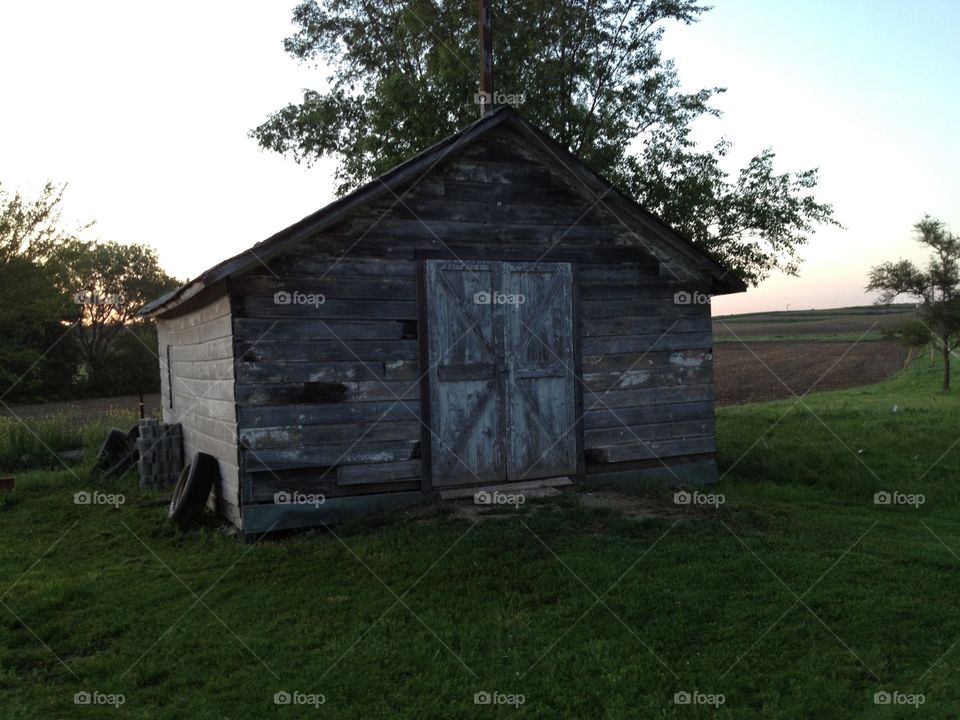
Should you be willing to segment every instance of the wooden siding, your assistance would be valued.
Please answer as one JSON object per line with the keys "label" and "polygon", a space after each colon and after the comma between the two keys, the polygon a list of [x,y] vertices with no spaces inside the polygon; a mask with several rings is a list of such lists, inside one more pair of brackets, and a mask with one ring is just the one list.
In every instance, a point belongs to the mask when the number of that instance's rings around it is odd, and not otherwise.
{"label": "wooden siding", "polygon": [[689,482],[689,459],[699,458],[698,472],[705,477],[703,459],[715,453],[712,329],[709,304],[679,304],[674,294],[691,289],[681,283],[669,283],[651,276],[623,274],[623,267],[594,265],[581,270],[581,316],[585,457],[589,480],[656,477],[676,483]]}
{"label": "wooden siding", "polygon": [[[196,451],[209,454],[218,459],[222,485],[215,490],[219,511],[236,525],[240,526],[239,477],[236,410],[234,390],[233,340],[229,296],[224,293],[217,299],[197,309],[161,319],[158,324],[161,372],[161,386],[164,423],[181,423],[183,431],[185,458],[191,458]],[[168,356],[172,364],[168,369]]]}
{"label": "wooden siding", "polygon": [[[293,490],[336,497],[420,490],[424,447],[430,440],[421,423],[421,322],[424,317],[417,276],[425,257],[569,262],[575,267],[576,360],[583,373],[575,391],[584,417],[575,427],[589,479],[632,471],[636,467],[712,457],[714,451],[712,345],[709,305],[675,304],[674,293],[698,289],[682,260],[638,234],[638,229],[582,186],[550,157],[503,128],[441,162],[407,190],[387,195],[233,280],[232,291],[242,498],[245,504],[270,504],[274,493]],[[293,292],[323,296],[323,302],[283,302]]]}
{"label": "wooden siding", "polygon": [[[326,509],[332,513],[337,497],[398,492],[420,491],[421,479],[416,263],[368,259],[322,260],[313,256],[291,255],[245,275],[234,281],[234,332],[237,356],[237,389],[243,502],[251,506],[272,504],[277,493],[321,494],[332,500]],[[323,301],[314,304],[274,302],[276,292],[323,294]]]}

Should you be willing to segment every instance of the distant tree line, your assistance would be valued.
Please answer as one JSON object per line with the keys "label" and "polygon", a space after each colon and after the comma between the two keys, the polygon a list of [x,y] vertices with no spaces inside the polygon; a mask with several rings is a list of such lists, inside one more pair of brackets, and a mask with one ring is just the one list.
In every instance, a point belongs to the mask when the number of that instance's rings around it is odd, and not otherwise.
{"label": "distant tree line", "polygon": [[83,241],[77,236],[89,226],[68,230],[62,225],[61,208],[65,187],[47,183],[37,197],[26,197],[18,191],[11,194],[0,184],[0,401],[8,404],[159,391],[156,327],[134,315],[137,307],[180,284],[160,268],[155,250],[145,245]]}

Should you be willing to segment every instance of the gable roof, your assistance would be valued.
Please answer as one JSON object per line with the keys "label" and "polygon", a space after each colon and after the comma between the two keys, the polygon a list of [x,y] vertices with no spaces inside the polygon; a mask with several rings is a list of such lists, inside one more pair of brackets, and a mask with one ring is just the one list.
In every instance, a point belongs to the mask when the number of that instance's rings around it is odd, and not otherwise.
{"label": "gable roof", "polygon": [[416,177],[418,173],[436,165],[446,156],[466,146],[497,127],[506,124],[537,145],[541,146],[588,188],[602,197],[609,198],[635,222],[680,255],[707,280],[717,294],[743,292],[747,287],[742,280],[652,213],[618,190],[608,181],[544,132],[525,120],[509,106],[503,106],[360,187],[242,252],[214,266],[186,284],[147,303],[137,313],[142,316],[155,317],[171,311],[210,287],[265,262],[288,247],[343,219],[352,212]]}

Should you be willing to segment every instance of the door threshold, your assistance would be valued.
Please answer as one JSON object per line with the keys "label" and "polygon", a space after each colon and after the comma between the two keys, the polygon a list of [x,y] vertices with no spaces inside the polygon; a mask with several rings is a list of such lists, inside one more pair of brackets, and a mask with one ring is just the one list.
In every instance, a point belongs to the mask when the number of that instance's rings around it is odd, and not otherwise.
{"label": "door threshold", "polygon": [[447,500],[471,497],[480,491],[510,493],[541,490],[564,487],[572,485],[570,477],[562,476],[563,477],[545,478],[519,482],[469,486],[441,489],[437,493],[442,500]]}

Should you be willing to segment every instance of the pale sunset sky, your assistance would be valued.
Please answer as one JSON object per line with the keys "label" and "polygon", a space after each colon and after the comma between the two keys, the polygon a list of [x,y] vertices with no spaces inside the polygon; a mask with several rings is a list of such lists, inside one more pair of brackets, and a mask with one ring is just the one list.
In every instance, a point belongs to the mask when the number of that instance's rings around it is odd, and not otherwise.
{"label": "pale sunset sky", "polygon": [[[151,244],[158,249],[163,267],[181,279],[191,277],[332,201],[334,161],[325,160],[308,169],[275,154],[261,152],[246,133],[274,110],[322,83],[325,71],[298,65],[282,48],[295,2],[171,1],[163,4],[6,0],[0,6],[0,63],[4,70],[4,111],[0,117],[0,181],[8,191],[36,192],[47,178],[69,183],[65,216],[73,222],[97,220],[89,238]],[[701,140],[711,144],[722,135],[736,144],[730,160],[739,164],[767,145],[777,150],[778,170],[821,169],[820,199],[832,202],[845,229],[827,228],[810,239],[799,279],[775,276],[747,294],[714,299],[714,314],[767,310],[825,308],[872,302],[863,289],[868,268],[886,259],[926,259],[912,239],[912,224],[927,211],[960,232],[960,2],[923,0],[908,4],[890,1],[818,0],[790,3],[761,0],[718,0],[697,26],[668,28],[663,54],[675,59],[685,89],[719,85],[729,89],[717,102],[725,117],[700,124]]]}

